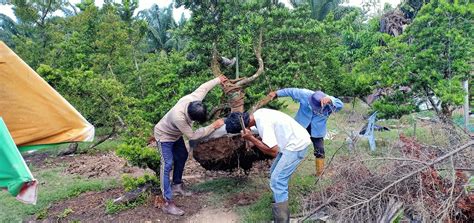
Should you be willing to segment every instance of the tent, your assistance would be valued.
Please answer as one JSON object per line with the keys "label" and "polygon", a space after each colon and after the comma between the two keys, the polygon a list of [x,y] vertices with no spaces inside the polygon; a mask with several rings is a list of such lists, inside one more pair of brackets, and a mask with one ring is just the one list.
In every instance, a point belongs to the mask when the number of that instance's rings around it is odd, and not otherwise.
{"label": "tent", "polygon": [[[4,154],[9,154],[18,153],[18,151],[14,151],[17,147],[21,151],[33,150],[53,144],[71,142],[92,141],[94,136],[94,127],[70,104],[6,45],[0,41],[0,116],[3,120],[5,127],[0,130],[0,149]],[[21,156],[13,155],[2,157],[10,161],[0,161],[0,187],[4,187],[6,181],[21,180],[19,178],[7,173],[8,171],[17,170],[19,165],[27,168]],[[19,191],[8,188],[9,192],[13,195],[18,195]],[[25,183],[34,181],[30,173],[30,179],[21,179]],[[10,137],[16,146],[12,146],[8,141]]]}

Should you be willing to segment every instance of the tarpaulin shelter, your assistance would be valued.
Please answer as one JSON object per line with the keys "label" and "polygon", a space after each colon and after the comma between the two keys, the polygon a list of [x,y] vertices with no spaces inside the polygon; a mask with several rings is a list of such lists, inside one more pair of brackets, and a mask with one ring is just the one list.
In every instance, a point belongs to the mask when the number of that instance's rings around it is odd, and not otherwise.
{"label": "tarpaulin shelter", "polygon": [[[6,45],[0,41],[0,116],[3,120],[6,127],[0,134],[4,134],[0,139],[0,150],[5,154],[19,153],[15,150],[18,145],[20,151],[36,149],[47,145],[70,142],[92,141],[94,136],[94,127],[70,104]],[[27,168],[21,156],[3,156],[4,159],[9,159],[8,162],[0,160],[0,187],[4,187],[6,181],[11,181],[20,180],[24,182],[34,181],[30,173],[30,179],[21,179],[5,173],[12,170],[18,170],[18,166],[23,166]],[[16,196],[19,191],[8,188],[9,192]],[[7,138],[11,138],[16,146],[12,147]]]}

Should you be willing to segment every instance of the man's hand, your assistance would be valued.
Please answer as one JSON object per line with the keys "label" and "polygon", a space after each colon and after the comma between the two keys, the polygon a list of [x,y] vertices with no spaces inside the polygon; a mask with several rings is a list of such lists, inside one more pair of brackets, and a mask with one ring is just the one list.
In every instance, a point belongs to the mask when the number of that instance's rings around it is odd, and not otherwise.
{"label": "man's hand", "polygon": [[228,79],[225,75],[220,75],[219,78],[222,85],[224,83],[229,80]]}
{"label": "man's hand", "polygon": [[245,129],[241,131],[241,137],[247,140],[249,140],[253,138],[253,136],[252,132],[248,129]]}
{"label": "man's hand", "polygon": [[212,125],[214,129],[217,129],[223,126],[224,125],[224,121],[221,117],[221,119],[219,119],[213,122]]}
{"label": "man's hand", "polygon": [[332,101],[330,97],[329,96],[325,96],[327,97],[322,98],[320,102],[321,102],[321,107],[323,107],[329,104],[332,104]]}
{"label": "man's hand", "polygon": [[273,91],[269,93],[268,96],[269,97],[273,100],[274,99],[278,96],[277,95],[275,91]]}

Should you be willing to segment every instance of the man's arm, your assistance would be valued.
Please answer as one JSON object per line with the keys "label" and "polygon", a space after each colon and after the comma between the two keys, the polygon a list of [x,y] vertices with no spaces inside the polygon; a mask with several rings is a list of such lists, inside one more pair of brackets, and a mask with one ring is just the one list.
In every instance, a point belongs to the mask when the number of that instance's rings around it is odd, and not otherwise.
{"label": "man's arm", "polygon": [[277,97],[290,97],[294,100],[299,102],[308,100],[308,98],[313,92],[307,89],[293,88],[286,88],[278,90],[275,92]]}
{"label": "man's arm", "polygon": [[274,158],[277,156],[278,152],[278,146],[276,145],[271,148],[255,137],[250,130],[246,129],[242,131],[242,137],[247,140],[251,142],[261,151],[265,154],[266,154]]}
{"label": "man's arm", "polygon": [[334,111],[336,112],[340,111],[343,107],[343,102],[339,99],[332,96],[328,96],[330,97],[332,102],[332,106],[334,106]]}
{"label": "man's arm", "polygon": [[343,106],[343,102],[339,99],[332,96],[327,96],[322,99],[321,100],[321,107],[324,107],[325,105],[329,105],[333,111],[337,112],[341,110]]}
{"label": "man's arm", "polygon": [[197,100],[202,101],[209,91],[214,88],[214,87],[220,83],[221,83],[228,79],[224,76],[219,76],[221,77],[217,77],[199,86],[195,91],[188,95],[194,97],[196,101]]}
{"label": "man's arm", "polygon": [[180,120],[176,122],[176,127],[190,140],[196,140],[204,137],[209,135],[210,134],[216,129],[220,128],[224,123],[223,119],[219,119],[212,123],[212,124],[205,127],[200,128],[194,131],[190,125],[184,120]]}

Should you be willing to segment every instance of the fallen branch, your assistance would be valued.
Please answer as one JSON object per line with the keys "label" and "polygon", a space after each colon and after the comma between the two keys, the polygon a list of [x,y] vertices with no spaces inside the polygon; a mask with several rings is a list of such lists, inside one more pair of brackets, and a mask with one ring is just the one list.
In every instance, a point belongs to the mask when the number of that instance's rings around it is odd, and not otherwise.
{"label": "fallen branch", "polygon": [[88,149],[92,149],[106,141],[111,138],[116,134],[116,130],[115,126],[114,126],[110,134],[104,137],[103,137],[100,139],[95,143],[88,148]]}
{"label": "fallen branch", "polygon": [[113,201],[114,204],[125,204],[134,201],[139,198],[140,195],[150,189],[152,185],[149,183],[146,184],[136,189],[125,193],[125,194],[114,200]]}
{"label": "fallen branch", "polygon": [[353,162],[363,162],[379,160],[389,160],[404,161],[408,161],[418,163],[429,166],[429,163],[414,159],[405,158],[391,157],[381,157],[379,158],[373,158],[361,160],[355,161]]}

